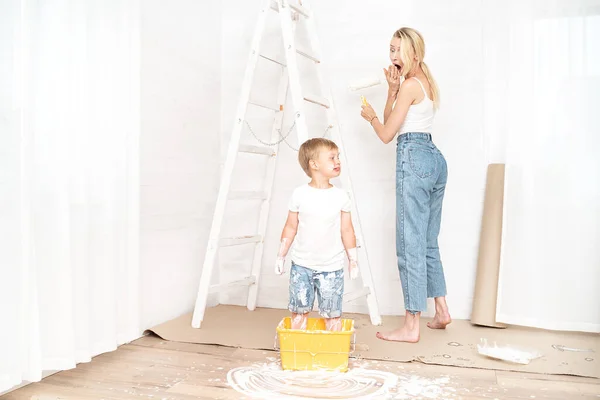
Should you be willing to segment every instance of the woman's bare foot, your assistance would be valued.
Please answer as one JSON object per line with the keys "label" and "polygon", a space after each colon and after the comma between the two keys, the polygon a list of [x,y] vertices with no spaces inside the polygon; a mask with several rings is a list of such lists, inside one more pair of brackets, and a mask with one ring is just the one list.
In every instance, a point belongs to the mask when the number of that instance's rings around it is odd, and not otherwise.
{"label": "woman's bare foot", "polygon": [[420,337],[418,330],[417,332],[406,329],[406,327],[404,327],[388,332],[377,332],[376,337],[382,340],[404,342],[412,343],[416,343],[419,341]]}
{"label": "woman's bare foot", "polygon": [[449,312],[448,314],[447,310],[445,314],[441,314],[437,312],[436,313],[433,320],[432,321],[427,323],[427,326],[432,329],[445,329],[447,325],[449,325],[452,321]]}
{"label": "woman's bare foot", "polygon": [[407,312],[406,313],[404,324],[401,328],[388,332],[383,333],[381,332],[377,332],[376,337],[382,340],[415,343],[419,341],[420,337],[419,321],[420,313],[414,314]]}
{"label": "woman's bare foot", "polygon": [[436,297],[435,300],[435,306],[436,312],[434,317],[432,321],[427,323],[427,326],[432,329],[444,329],[452,322],[445,299],[445,297]]}

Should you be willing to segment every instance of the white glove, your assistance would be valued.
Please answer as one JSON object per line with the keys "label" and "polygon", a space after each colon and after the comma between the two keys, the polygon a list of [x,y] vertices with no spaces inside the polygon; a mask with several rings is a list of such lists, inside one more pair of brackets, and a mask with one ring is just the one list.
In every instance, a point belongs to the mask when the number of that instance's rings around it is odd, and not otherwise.
{"label": "white glove", "polygon": [[358,265],[357,248],[347,249],[347,253],[349,260],[349,266],[350,278],[353,280],[357,278],[359,270]]}
{"label": "white glove", "polygon": [[278,256],[276,261],[275,268],[275,274],[280,275],[284,273],[285,258],[284,257],[280,257]]}
{"label": "white glove", "polygon": [[285,257],[287,254],[290,245],[291,245],[288,238],[283,238],[281,241],[280,248],[278,253],[276,262],[275,267],[275,274],[280,275],[284,273]]}

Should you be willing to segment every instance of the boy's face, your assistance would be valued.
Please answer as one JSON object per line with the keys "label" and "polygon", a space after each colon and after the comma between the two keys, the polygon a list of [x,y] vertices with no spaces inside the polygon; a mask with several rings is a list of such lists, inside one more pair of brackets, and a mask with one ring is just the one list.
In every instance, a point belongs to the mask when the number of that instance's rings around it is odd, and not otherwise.
{"label": "boy's face", "polygon": [[319,155],[315,161],[317,172],[323,176],[331,179],[339,176],[341,172],[341,165],[339,157],[339,149],[330,149],[324,148],[319,151]]}

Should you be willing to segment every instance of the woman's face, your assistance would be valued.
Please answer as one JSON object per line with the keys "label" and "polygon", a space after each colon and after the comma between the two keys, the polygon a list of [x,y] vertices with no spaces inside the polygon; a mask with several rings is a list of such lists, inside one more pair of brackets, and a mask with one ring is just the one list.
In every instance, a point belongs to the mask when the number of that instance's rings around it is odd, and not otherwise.
{"label": "woman's face", "polygon": [[400,71],[403,65],[403,64],[400,51],[401,51],[401,39],[397,37],[394,36],[391,41],[390,44],[390,60]]}

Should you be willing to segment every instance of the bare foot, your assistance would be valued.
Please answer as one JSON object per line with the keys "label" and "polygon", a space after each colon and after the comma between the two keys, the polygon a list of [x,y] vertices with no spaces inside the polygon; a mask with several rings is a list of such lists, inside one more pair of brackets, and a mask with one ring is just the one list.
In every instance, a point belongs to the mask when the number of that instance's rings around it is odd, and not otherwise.
{"label": "bare foot", "polygon": [[341,319],[340,317],[336,318],[329,318],[325,319],[326,327],[327,331],[340,331],[342,330],[342,326]]}
{"label": "bare foot", "polygon": [[445,329],[452,321],[449,313],[447,304],[444,296],[440,296],[435,298],[435,309],[436,313],[432,321],[427,323],[427,326],[431,329]]}
{"label": "bare foot", "polygon": [[414,343],[418,342],[420,338],[420,327],[419,323],[420,317],[420,313],[412,314],[407,311],[405,317],[404,321],[404,325],[400,328],[386,333],[377,332],[376,337],[382,340],[403,342]]}
{"label": "bare foot", "polygon": [[432,321],[427,323],[427,326],[432,329],[445,329],[447,325],[449,325],[452,321],[450,315],[447,310],[444,312],[437,312],[437,310],[433,320]]}
{"label": "bare foot", "polygon": [[307,329],[308,313],[304,314],[302,314],[292,313],[291,325],[291,329],[296,329],[305,330]]}
{"label": "bare foot", "polygon": [[420,337],[418,330],[409,330],[405,327],[404,327],[385,333],[377,332],[376,337],[382,340],[391,341],[405,342],[412,343],[416,343],[419,341]]}

